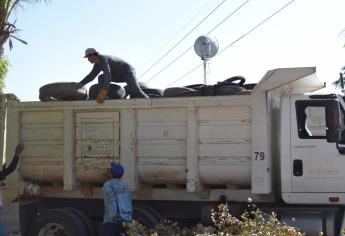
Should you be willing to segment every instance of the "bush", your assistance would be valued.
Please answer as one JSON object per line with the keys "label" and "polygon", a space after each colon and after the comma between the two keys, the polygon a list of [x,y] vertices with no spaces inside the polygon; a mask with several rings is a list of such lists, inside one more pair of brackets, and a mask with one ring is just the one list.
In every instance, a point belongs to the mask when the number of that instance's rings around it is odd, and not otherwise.
{"label": "bush", "polygon": [[165,220],[163,221],[153,229],[149,229],[135,221],[127,225],[128,229],[128,235],[131,236],[194,236],[229,236],[233,235],[244,236],[265,236],[269,235],[282,236],[301,236],[305,234],[300,232],[297,228],[289,226],[279,221],[276,214],[274,212],[267,214],[256,208],[254,204],[250,202],[248,208],[251,209],[244,212],[239,219],[230,215],[228,204],[219,204],[216,209],[212,209],[211,216],[214,226],[212,227],[203,227],[199,224],[191,229],[179,227],[176,222]]}

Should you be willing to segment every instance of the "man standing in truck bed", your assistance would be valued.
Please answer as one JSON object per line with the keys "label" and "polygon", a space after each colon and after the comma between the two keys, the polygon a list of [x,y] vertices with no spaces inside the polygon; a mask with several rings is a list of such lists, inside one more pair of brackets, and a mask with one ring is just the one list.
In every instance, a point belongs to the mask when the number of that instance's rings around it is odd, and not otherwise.
{"label": "man standing in truck bed", "polygon": [[131,98],[149,98],[141,89],[136,78],[134,68],[130,64],[119,58],[114,56],[101,55],[98,51],[93,48],[89,48],[85,50],[85,55],[84,57],[88,59],[90,63],[94,64],[92,71],[82,80],[83,81],[78,82],[84,85],[90,82],[102,71],[103,73],[98,78],[98,85],[99,91],[96,99],[98,103],[103,103],[107,95],[108,91],[111,81],[116,82],[126,82],[129,88],[129,91]]}
{"label": "man standing in truck bed", "polygon": [[104,201],[104,214],[103,223],[100,236],[119,236],[126,231],[123,225],[123,222],[128,222],[132,220],[132,203],[131,192],[126,183],[121,180],[123,173],[124,175],[124,170],[123,166],[117,163],[112,162],[108,170],[109,180],[104,183],[102,190]]}

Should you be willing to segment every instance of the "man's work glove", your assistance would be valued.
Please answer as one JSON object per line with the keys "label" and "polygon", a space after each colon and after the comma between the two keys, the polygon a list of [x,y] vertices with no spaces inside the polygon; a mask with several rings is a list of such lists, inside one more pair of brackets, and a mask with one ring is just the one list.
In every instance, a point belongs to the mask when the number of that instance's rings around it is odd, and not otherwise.
{"label": "man's work glove", "polygon": [[109,90],[103,89],[101,89],[96,98],[96,101],[99,103],[103,103],[107,95],[108,91]]}

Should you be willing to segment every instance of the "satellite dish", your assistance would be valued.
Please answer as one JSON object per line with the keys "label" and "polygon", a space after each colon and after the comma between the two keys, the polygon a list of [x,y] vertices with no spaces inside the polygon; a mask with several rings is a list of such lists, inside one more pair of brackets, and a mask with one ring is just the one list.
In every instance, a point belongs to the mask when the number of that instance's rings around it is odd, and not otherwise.
{"label": "satellite dish", "polygon": [[199,37],[198,37],[194,45],[194,49],[197,55],[201,57],[201,59],[208,59],[216,55],[218,51],[219,47],[218,40],[215,38],[207,35],[203,35]]}

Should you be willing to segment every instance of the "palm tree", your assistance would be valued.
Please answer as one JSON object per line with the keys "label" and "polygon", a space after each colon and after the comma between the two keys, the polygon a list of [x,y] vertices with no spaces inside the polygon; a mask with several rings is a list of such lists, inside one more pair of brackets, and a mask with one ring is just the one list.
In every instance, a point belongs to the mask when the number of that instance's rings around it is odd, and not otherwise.
{"label": "palm tree", "polygon": [[16,21],[12,22],[9,22],[9,18],[14,12],[18,7],[24,7],[25,4],[35,3],[42,2],[42,1],[46,2],[49,0],[0,0],[0,60],[3,56],[4,52],[4,44],[8,41],[10,49],[12,49],[13,45],[12,39],[15,39],[22,43],[27,44],[25,41],[15,36],[15,34],[18,30],[15,25]]}

